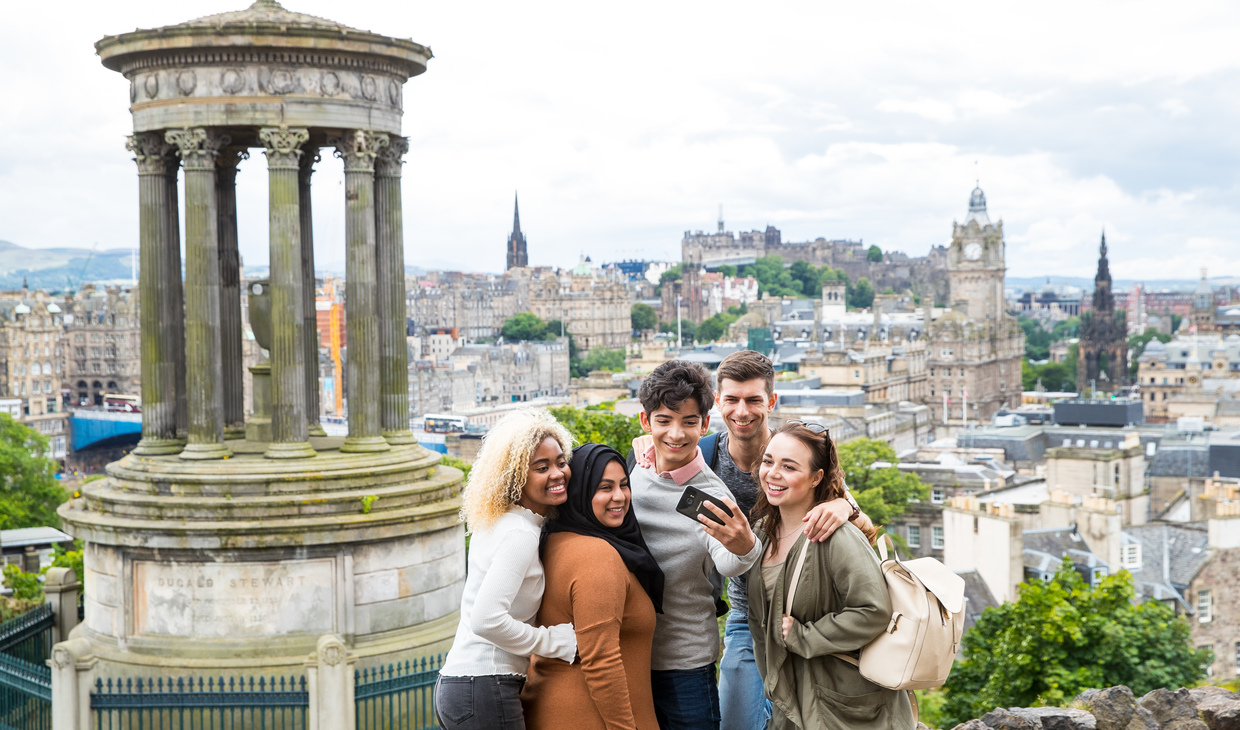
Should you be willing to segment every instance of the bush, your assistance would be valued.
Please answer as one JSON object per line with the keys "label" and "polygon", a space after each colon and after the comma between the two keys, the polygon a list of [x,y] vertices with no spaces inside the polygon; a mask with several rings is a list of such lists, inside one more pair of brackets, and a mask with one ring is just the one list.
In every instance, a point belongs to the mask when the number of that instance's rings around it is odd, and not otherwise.
{"label": "bush", "polygon": [[3,585],[12,590],[12,598],[18,601],[30,601],[41,602],[44,597],[41,583],[38,574],[24,572],[16,565],[10,564],[3,567]]}

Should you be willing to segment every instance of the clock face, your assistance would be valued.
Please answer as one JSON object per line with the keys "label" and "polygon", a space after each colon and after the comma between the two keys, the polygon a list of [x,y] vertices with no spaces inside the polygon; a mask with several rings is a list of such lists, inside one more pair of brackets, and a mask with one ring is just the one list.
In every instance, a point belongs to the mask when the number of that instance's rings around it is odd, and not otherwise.
{"label": "clock face", "polygon": [[981,257],[982,251],[982,245],[976,242],[967,244],[964,248],[964,254],[967,259],[971,261],[976,261]]}

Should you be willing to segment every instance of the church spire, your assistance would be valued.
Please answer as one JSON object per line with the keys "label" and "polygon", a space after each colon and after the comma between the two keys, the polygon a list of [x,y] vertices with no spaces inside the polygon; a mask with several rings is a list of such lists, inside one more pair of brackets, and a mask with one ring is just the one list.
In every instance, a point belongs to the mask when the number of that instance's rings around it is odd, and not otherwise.
{"label": "church spire", "polygon": [[526,240],[520,228],[519,213],[519,205],[516,193],[514,193],[514,217],[513,230],[508,239],[507,246],[507,269],[522,267],[528,266],[528,258]]}

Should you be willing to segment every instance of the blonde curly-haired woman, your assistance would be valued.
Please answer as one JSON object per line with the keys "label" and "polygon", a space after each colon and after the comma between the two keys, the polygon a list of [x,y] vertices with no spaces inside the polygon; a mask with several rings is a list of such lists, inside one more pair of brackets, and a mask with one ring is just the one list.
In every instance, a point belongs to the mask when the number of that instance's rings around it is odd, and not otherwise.
{"label": "blonde curly-haired woman", "polygon": [[487,433],[463,494],[462,517],[471,532],[467,574],[456,635],[435,687],[435,708],[443,730],[525,730],[520,696],[532,654],[573,662],[578,650],[573,625],[532,626],[544,593],[544,572],[538,555],[542,524],[549,510],[567,499],[571,436],[548,412],[528,410],[511,413]]}

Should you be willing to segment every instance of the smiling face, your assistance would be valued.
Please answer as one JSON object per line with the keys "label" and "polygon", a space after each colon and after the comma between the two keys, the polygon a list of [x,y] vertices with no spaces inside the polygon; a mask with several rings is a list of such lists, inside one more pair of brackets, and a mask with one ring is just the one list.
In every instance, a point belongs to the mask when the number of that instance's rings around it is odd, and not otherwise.
{"label": "smiling face", "polygon": [[769,432],[767,423],[769,414],[774,408],[776,401],[776,394],[767,392],[766,379],[758,378],[741,382],[730,379],[721,379],[716,396],[716,402],[731,438],[741,442],[767,438]]}
{"label": "smiling face", "polygon": [[606,527],[615,529],[621,526],[628,511],[631,498],[629,481],[622,463],[612,459],[605,468],[602,477],[592,500],[592,509],[597,520]]}
{"label": "smiling face", "polygon": [[662,405],[648,414],[642,411],[640,418],[643,429],[652,435],[656,454],[655,468],[659,472],[673,471],[690,463],[696,455],[699,440],[707,431],[710,416],[699,413],[696,400],[686,399],[676,410]]}
{"label": "smiling face", "polygon": [[549,436],[539,444],[531,458],[526,483],[518,504],[540,515],[546,516],[548,507],[563,504],[567,498],[567,481],[570,475],[570,470],[563,451],[555,438]]}
{"label": "smiling face", "polygon": [[767,445],[759,471],[759,479],[767,499],[771,505],[783,509],[811,507],[814,497],[814,489],[825,475],[821,469],[811,471],[811,455],[810,447],[798,439],[785,434],[776,434]]}

